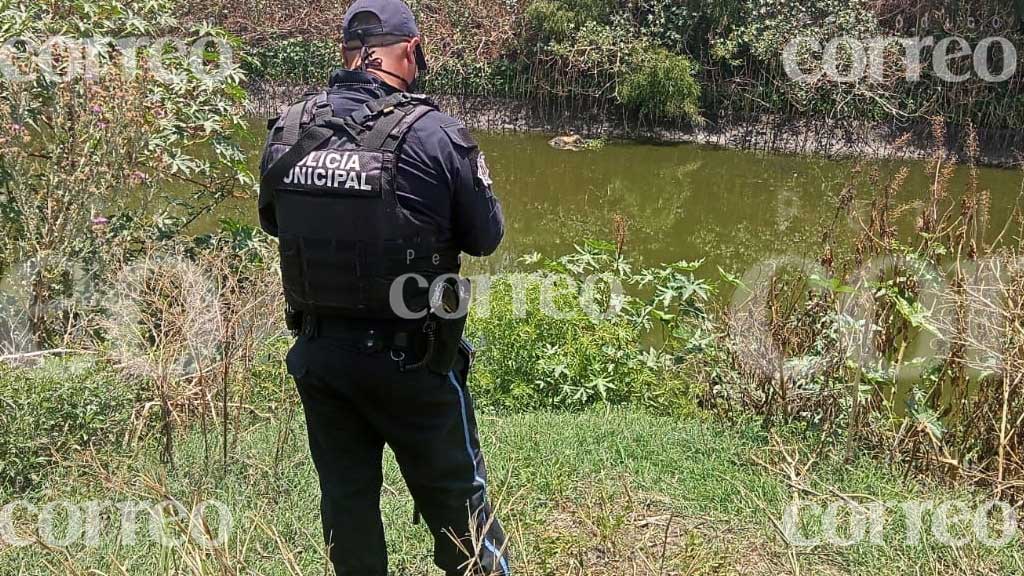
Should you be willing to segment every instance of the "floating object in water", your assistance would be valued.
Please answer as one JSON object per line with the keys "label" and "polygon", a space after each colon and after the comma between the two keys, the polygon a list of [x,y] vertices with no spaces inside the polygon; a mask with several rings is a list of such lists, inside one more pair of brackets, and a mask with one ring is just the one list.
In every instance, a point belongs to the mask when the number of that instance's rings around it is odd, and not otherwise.
{"label": "floating object in water", "polygon": [[587,141],[578,135],[572,134],[565,136],[558,136],[549,141],[549,145],[553,148],[561,150],[571,150],[576,151],[581,150],[587,147]]}

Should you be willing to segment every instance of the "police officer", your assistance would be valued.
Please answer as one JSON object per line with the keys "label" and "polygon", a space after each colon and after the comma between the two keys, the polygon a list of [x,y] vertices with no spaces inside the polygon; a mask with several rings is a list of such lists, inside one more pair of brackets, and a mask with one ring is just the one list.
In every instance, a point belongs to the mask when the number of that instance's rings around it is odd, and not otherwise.
{"label": "police officer", "polygon": [[466,299],[465,281],[458,278],[461,252],[480,257],[494,252],[503,237],[502,211],[492,192],[484,158],[464,124],[438,111],[429,99],[412,94],[418,74],[427,68],[420,36],[412,11],[401,0],[357,0],[347,12],[343,23],[345,69],[332,72],[329,89],[294,104],[272,123],[261,167],[259,212],[262,228],[280,239],[281,269],[291,326],[299,336],[286,360],[303,402],[312,457],[320,479],[323,530],[331,561],[341,576],[386,576],[387,554],[380,509],[384,444],[391,446],[417,507],[434,537],[434,562],[447,574],[509,574],[505,536],[488,503],[486,470],[480,447],[472,400],[466,384],[473,353],[461,337]]}

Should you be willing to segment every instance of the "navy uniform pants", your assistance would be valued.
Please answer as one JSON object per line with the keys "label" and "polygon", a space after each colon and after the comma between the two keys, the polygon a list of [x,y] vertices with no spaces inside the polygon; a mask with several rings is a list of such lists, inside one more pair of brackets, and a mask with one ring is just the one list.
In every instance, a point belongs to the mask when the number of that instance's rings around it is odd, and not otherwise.
{"label": "navy uniform pants", "polygon": [[472,399],[465,384],[470,362],[463,354],[455,370],[443,376],[424,369],[403,372],[396,358],[401,356],[376,342],[304,333],[288,355],[288,367],[297,384],[305,412],[311,454],[319,476],[323,530],[331,561],[339,576],[387,576],[388,560],[380,508],[382,484],[382,457],[385,444],[392,448],[408,487],[434,539],[434,561],[447,575],[509,574],[505,551],[505,536],[487,501],[487,474],[478,438]]}

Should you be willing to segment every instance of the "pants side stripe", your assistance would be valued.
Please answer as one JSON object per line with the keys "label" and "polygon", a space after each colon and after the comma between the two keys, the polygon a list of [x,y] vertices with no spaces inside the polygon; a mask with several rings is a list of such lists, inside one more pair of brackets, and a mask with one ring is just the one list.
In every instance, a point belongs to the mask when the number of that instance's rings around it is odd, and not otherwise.
{"label": "pants side stripe", "polygon": [[[472,448],[465,397],[461,387],[456,379],[453,371],[449,373],[449,381],[456,390],[459,396],[461,413],[467,451],[473,465],[474,475],[474,483],[479,485],[486,490],[486,482],[479,474],[476,457]],[[482,542],[488,550],[498,559],[503,571],[506,576],[511,574],[507,561],[501,553],[488,538],[484,537]]]}
{"label": "pants side stripe", "polygon": [[456,390],[459,396],[462,421],[467,452],[473,465],[474,483],[482,487],[486,488],[486,482],[479,474],[477,463],[471,443],[471,436],[468,423],[467,409],[464,394],[455,377],[454,372],[449,372],[449,379],[452,385]]}

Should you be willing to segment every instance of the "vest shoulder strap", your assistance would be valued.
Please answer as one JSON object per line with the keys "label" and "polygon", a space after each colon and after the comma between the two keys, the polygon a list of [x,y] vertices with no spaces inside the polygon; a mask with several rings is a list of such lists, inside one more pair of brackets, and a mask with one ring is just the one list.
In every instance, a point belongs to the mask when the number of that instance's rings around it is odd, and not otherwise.
{"label": "vest shoulder strap", "polygon": [[362,148],[392,152],[397,151],[410,128],[428,113],[437,109],[433,102],[425,97],[419,97],[403,94],[407,98],[396,104],[381,110],[381,116],[369,131],[362,135],[360,139],[360,144]]}
{"label": "vest shoulder strap", "polygon": [[313,108],[311,117],[308,121],[317,124],[322,124],[325,120],[334,116],[332,106],[329,101],[328,92],[322,91],[315,96],[312,101]]}
{"label": "vest shoulder strap", "polygon": [[395,108],[405,106],[411,104],[424,104],[436,108],[436,106],[430,98],[424,95],[404,93],[396,93],[391,95],[376,99],[366,103],[350,116],[356,124],[364,125],[381,116],[389,114]]}
{"label": "vest shoulder strap", "polygon": [[271,141],[293,147],[298,141],[304,127],[312,123],[319,123],[333,115],[330,103],[326,92],[307,94],[305,98],[290,105],[281,117]]}

